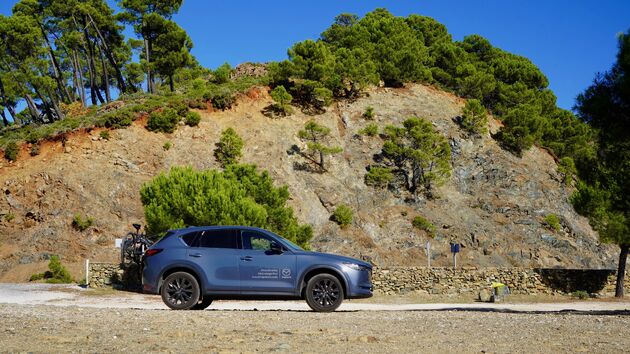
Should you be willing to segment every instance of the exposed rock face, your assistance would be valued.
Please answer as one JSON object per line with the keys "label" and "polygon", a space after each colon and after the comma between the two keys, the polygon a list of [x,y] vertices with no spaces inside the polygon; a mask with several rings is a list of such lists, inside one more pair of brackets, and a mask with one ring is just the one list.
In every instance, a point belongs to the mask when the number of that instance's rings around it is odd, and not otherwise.
{"label": "exposed rock face", "polygon": [[[203,112],[199,127],[181,126],[175,133],[168,135],[147,132],[142,119],[125,129],[111,131],[110,141],[98,139],[99,129],[69,135],[65,141],[66,154],[61,142],[49,142],[40,147],[40,155],[30,158],[24,151],[17,162],[0,168],[0,212],[5,214],[0,223],[0,280],[20,281],[9,270],[29,265],[23,262],[42,262],[43,255],[60,254],[64,263],[81,263],[85,257],[95,261],[114,261],[119,257],[113,241],[130,231],[132,222],[142,221],[143,213],[138,191],[144,182],[173,166],[190,165],[200,169],[219,168],[211,152],[223,129],[232,126],[245,141],[242,162],[255,164],[268,171],[278,184],[287,184],[292,197],[290,201],[300,221],[312,224],[315,230],[312,249],[369,258],[378,265],[423,265],[427,262],[423,247],[427,239],[410,224],[415,216],[422,215],[437,227],[437,237],[432,242],[432,265],[437,266],[450,264],[449,241],[457,241],[463,245],[458,261],[462,266],[614,268],[617,250],[615,246],[601,245],[586,219],[575,214],[568,200],[571,191],[562,184],[552,156],[535,147],[519,158],[501,149],[489,135],[476,140],[468,139],[454,120],[461,112],[463,101],[420,84],[400,89],[380,88],[353,102],[337,102],[324,114],[312,116],[299,112],[286,118],[269,119],[261,112],[272,101],[260,88],[255,95],[241,95],[234,109],[223,112]],[[452,149],[453,176],[437,193],[438,198],[431,200],[419,197],[409,201],[404,191],[375,189],[364,184],[365,168],[374,163],[373,156],[381,151],[383,141],[378,137],[362,137],[355,134],[369,123],[361,116],[368,106],[374,107],[376,123],[381,131],[387,124],[399,124],[411,115],[426,118],[449,139]],[[343,147],[343,153],[329,158],[328,172],[320,174],[295,168],[306,161],[294,151],[305,147],[296,134],[310,118],[330,128],[333,144]],[[354,210],[354,223],[342,231],[330,218],[331,212],[342,202]],[[72,218],[77,212],[94,217],[94,225],[82,233],[71,228]],[[550,231],[542,222],[549,213],[559,215],[562,227],[560,231]],[[172,141],[173,147],[166,152],[162,147],[165,141]],[[499,123],[491,122],[490,131],[496,132]]]}
{"label": "exposed rock face", "polygon": [[260,63],[243,63],[236,66],[232,72],[230,76],[231,79],[236,79],[244,76],[259,77],[266,75],[267,71],[267,65]]}

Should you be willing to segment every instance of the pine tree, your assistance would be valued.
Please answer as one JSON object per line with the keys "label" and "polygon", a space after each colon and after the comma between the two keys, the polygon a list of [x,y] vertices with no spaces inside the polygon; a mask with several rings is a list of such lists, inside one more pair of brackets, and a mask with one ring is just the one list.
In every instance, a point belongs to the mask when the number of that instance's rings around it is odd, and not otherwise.
{"label": "pine tree", "polygon": [[328,137],[330,132],[329,128],[318,124],[314,121],[311,120],[305,124],[304,129],[298,132],[298,137],[307,143],[308,151],[304,154],[309,160],[317,165],[321,171],[326,171],[325,164],[325,156],[337,154],[343,151],[341,147],[331,146],[327,144]]}
{"label": "pine tree", "polygon": [[597,157],[592,159],[582,167],[580,172],[583,182],[579,183],[577,192],[573,195],[572,200],[577,211],[582,214],[588,216],[591,224],[598,232],[602,241],[617,244],[620,248],[615,297],[624,297],[624,278],[627,259],[630,248],[630,133],[628,129],[630,125],[630,58],[630,31],[619,37],[619,49],[616,62],[609,71],[596,77],[592,85],[578,96],[576,107],[581,119],[598,130],[598,150]]}
{"label": "pine tree", "polygon": [[382,154],[397,170],[392,172],[399,172],[404,178],[406,187],[414,196],[420,189],[429,197],[433,197],[433,188],[442,184],[450,177],[452,168],[450,163],[451,153],[450,147],[446,138],[434,130],[430,122],[420,118],[413,117],[404,121],[402,127],[388,126],[384,130],[387,138],[383,146]]}
{"label": "pine tree", "polygon": [[225,168],[230,165],[238,163],[242,155],[241,151],[244,145],[242,138],[238,135],[234,129],[230,127],[222,132],[220,140],[216,145],[214,152],[214,156],[223,168]]}
{"label": "pine tree", "polygon": [[294,215],[292,208],[285,204],[290,197],[286,186],[276,187],[266,170],[258,174],[254,165],[230,165],[222,172],[215,170],[196,171],[191,168],[173,167],[170,172],[159,175],[142,187],[140,193],[150,234],[162,233],[170,229],[190,226],[209,225],[237,225],[261,227],[273,231],[303,247],[308,247],[308,243],[312,236],[312,228],[308,225],[300,225]]}

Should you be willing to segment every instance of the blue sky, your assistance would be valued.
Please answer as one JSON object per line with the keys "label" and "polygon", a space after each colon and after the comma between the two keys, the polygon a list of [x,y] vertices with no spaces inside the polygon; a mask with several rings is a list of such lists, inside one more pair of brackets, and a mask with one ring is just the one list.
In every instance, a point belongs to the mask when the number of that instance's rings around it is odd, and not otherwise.
{"label": "blue sky", "polygon": [[[385,7],[395,15],[404,16],[414,13],[432,17],[446,25],[455,40],[461,40],[466,35],[479,34],[490,40],[492,44],[508,51],[528,57],[548,76],[552,90],[557,94],[559,107],[570,109],[573,105],[575,97],[591,83],[595,74],[609,69],[615,59],[617,49],[616,34],[630,29],[630,0],[573,1],[563,0],[540,0],[518,1],[494,0],[465,1],[443,0],[401,0],[397,1],[345,0],[291,1],[287,0],[255,1],[234,0],[226,1],[184,0],[184,4],[175,19],[189,34],[195,45],[193,52],[203,66],[214,68],[226,61],[233,65],[246,61],[268,61],[285,59],[287,48],[297,41],[317,38],[332,22],[335,15],[346,12],[362,15],[378,7]],[[0,0],[0,14],[10,14],[10,9],[16,0]]]}

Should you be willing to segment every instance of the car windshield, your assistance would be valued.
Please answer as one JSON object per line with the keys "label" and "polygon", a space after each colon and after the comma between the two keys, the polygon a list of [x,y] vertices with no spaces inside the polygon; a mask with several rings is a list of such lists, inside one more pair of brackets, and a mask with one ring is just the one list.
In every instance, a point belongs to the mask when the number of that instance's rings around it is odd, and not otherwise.
{"label": "car windshield", "polygon": [[298,251],[304,251],[304,249],[297,245],[285,238],[281,237],[280,237],[284,243],[292,249]]}

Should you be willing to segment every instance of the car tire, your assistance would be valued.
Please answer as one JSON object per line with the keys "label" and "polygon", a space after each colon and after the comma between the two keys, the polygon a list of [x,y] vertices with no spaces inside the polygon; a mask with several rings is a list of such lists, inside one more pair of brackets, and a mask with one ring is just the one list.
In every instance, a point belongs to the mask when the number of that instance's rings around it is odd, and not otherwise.
{"label": "car tire", "polygon": [[330,312],[336,310],[341,304],[344,298],[344,293],[342,285],[338,278],[330,274],[320,274],[311,278],[307,283],[305,297],[307,303],[312,310],[318,312]]}
{"label": "car tire", "polygon": [[195,310],[203,310],[210,306],[213,300],[211,297],[207,296],[206,296],[199,302],[190,309]]}
{"label": "car tire", "polygon": [[190,273],[184,272],[175,272],[167,277],[162,285],[161,294],[163,302],[170,308],[174,310],[188,310],[194,307],[199,301],[200,294],[198,281]]}

